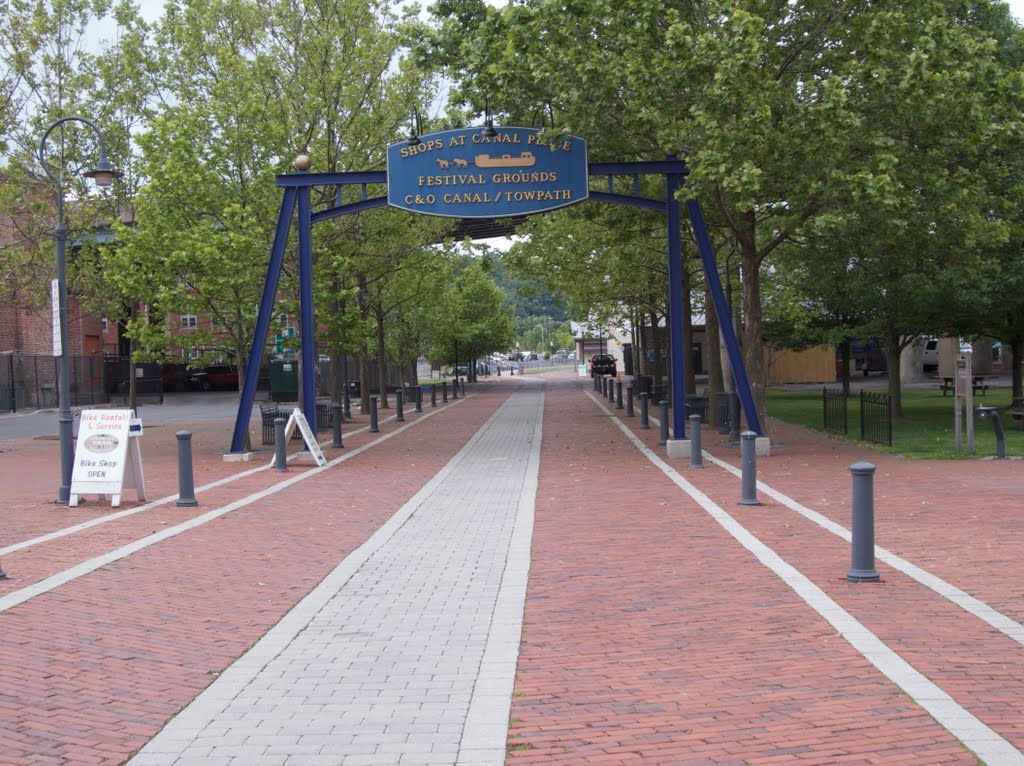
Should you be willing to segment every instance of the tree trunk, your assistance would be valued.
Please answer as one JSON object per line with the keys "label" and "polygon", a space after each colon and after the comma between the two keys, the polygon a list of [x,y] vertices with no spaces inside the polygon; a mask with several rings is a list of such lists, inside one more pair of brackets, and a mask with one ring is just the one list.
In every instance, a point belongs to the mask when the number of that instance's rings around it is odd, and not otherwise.
{"label": "tree trunk", "polygon": [[841,364],[842,366],[840,375],[842,384],[842,390],[845,397],[849,397],[851,381],[850,376],[850,366],[852,359],[852,340],[846,339],[841,344]]}
{"label": "tree trunk", "polygon": [[1024,407],[1024,392],[1022,392],[1022,364],[1024,360],[1021,353],[1024,352],[1024,337],[1018,337],[1010,341],[1011,361],[1012,366],[1011,375],[1011,388],[1012,402],[1011,406],[1018,409]]}
{"label": "tree trunk", "polygon": [[375,314],[379,387],[379,406],[385,409],[389,408],[387,392],[387,377],[386,350],[384,326],[384,318],[379,309]]}
{"label": "tree trunk", "polygon": [[370,388],[369,384],[370,378],[370,371],[368,347],[363,343],[360,348],[359,369],[360,367],[360,402],[361,412],[365,414],[369,412],[369,406]]}
{"label": "tree trunk", "polygon": [[763,343],[763,321],[760,302],[760,281],[759,272],[760,260],[755,246],[753,214],[750,214],[747,235],[739,238],[740,243],[743,317],[743,360],[756,412],[765,436],[769,436],[766,408],[766,386],[767,374],[764,360]]}
{"label": "tree trunk", "polygon": [[885,353],[888,371],[888,384],[887,388],[892,404],[893,417],[903,418],[901,391],[902,392],[900,369],[902,360],[901,356],[900,337],[899,333],[889,333],[886,337],[886,346]]}

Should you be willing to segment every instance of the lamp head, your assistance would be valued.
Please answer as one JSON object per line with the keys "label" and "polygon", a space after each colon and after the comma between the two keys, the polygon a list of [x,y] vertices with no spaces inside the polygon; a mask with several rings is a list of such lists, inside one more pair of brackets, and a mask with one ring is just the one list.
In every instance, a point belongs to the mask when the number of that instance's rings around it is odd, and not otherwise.
{"label": "lamp head", "polygon": [[83,174],[85,177],[93,179],[96,185],[100,187],[110,187],[115,178],[119,178],[123,175],[118,171],[114,170],[110,162],[105,153],[101,153],[96,168]]}

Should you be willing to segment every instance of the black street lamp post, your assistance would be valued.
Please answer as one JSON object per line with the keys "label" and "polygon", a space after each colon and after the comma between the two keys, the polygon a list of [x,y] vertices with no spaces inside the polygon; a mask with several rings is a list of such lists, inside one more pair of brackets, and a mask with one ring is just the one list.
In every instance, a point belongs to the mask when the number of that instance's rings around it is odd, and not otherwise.
{"label": "black street lamp post", "polygon": [[70,369],[68,348],[66,265],[66,232],[64,220],[64,192],[60,177],[52,172],[45,158],[45,147],[47,139],[52,131],[66,122],[77,121],[89,126],[97,136],[99,145],[99,159],[95,170],[85,173],[84,177],[93,178],[97,186],[107,187],[121,174],[114,170],[106,155],[104,140],[100,131],[94,123],[82,117],[64,117],[52,123],[43,135],[39,145],[38,158],[45,173],[57,186],[57,220],[54,232],[56,243],[56,282],[57,302],[56,309],[59,340],[54,345],[54,355],[58,357],[58,417],[60,448],[61,482],[56,503],[67,505],[70,499],[70,490],[74,456],[73,447],[73,418],[70,408]]}

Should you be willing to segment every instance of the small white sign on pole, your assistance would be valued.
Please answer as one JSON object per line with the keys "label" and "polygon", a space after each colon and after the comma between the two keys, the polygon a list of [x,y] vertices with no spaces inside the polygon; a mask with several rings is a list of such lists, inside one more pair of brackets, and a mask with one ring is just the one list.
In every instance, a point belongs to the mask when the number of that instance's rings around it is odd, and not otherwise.
{"label": "small white sign on pole", "polygon": [[[296,427],[298,427],[302,436],[307,449],[313,456],[318,466],[326,465],[327,461],[300,407],[295,407],[291,412],[285,427],[285,443],[289,441]],[[276,458],[272,458],[270,465],[274,465]]]}
{"label": "small white sign on pole", "polygon": [[[123,488],[134,488],[140,501],[145,500],[144,481],[141,453],[137,436],[141,434],[141,422],[134,418],[134,413],[126,409],[86,410],[81,411],[72,475],[69,504],[76,507],[82,494],[97,494],[102,499],[110,493],[112,507],[119,507]],[[138,430],[132,428],[137,424]]]}
{"label": "small white sign on pole", "polygon": [[52,322],[53,338],[53,357],[60,357],[62,354],[62,345],[60,328],[61,324],[61,318],[59,298],[59,283],[57,279],[52,279],[51,284]]}

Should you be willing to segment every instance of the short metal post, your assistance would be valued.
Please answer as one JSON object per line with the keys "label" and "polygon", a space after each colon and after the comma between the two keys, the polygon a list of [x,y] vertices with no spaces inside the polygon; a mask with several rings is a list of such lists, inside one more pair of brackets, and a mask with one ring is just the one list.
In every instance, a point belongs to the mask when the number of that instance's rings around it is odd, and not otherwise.
{"label": "short metal post", "polygon": [[619,379],[616,383],[616,409],[623,409],[623,392],[622,381]]}
{"label": "short metal post", "polygon": [[403,388],[399,387],[396,393],[396,422],[405,422],[403,405],[404,403],[404,397]]}
{"label": "short metal post", "polygon": [[442,403],[448,403],[448,392],[447,381],[442,381]]}
{"label": "short metal post", "polygon": [[874,541],[873,475],[876,469],[875,465],[865,462],[859,462],[849,466],[852,477],[852,512],[851,539],[852,555],[851,567],[846,576],[848,582],[863,582],[880,581],[880,576],[875,568]]}
{"label": "short metal post", "polygon": [[179,494],[176,506],[194,506],[199,504],[194,495],[193,471],[191,445],[191,431],[178,431],[176,435],[178,442],[178,466]]}
{"label": "short metal post", "polygon": [[465,386],[466,380],[464,379],[458,379],[458,383],[460,387],[460,392],[462,396],[465,396]]}
{"label": "short metal post", "polygon": [[600,391],[600,385],[598,377],[592,373],[592,384],[595,391]]}
{"label": "short metal post", "polygon": [[760,505],[756,492],[756,432],[746,431],[740,435],[741,449],[741,498],[738,504],[745,505]]}
{"label": "short metal post", "polygon": [[286,440],[286,436],[285,432],[287,420],[283,418],[279,417],[274,419],[275,439],[274,438],[275,450],[274,470],[278,472],[283,472],[287,471]]}
{"label": "short metal post", "polygon": [[659,402],[660,410],[660,432],[659,445],[666,445],[669,437],[669,420],[668,409],[669,403],[666,399]]}
{"label": "short metal post", "polygon": [[626,388],[627,395],[626,398],[626,417],[634,417],[634,409],[633,388],[632,384],[628,384]]}
{"label": "short metal post", "polygon": [[437,398],[436,391],[437,393],[437,388],[436,384],[431,384],[430,388],[431,404],[431,408],[436,408],[437,404]]}
{"label": "short metal post", "polygon": [[342,433],[342,406],[337,403],[332,403],[331,407],[332,413],[333,439],[332,446],[335,448],[343,448]]}
{"label": "short metal post", "polygon": [[640,402],[640,423],[639,427],[642,429],[649,429],[650,427],[649,423],[648,406],[649,395],[646,391],[639,394]]}
{"label": "short metal post", "polygon": [[607,395],[609,402],[615,402],[615,379],[611,377],[607,377]]}
{"label": "short metal post", "polygon": [[422,406],[422,388],[418,385],[414,388],[415,394],[415,412],[420,413],[423,411]]}
{"label": "short metal post", "polygon": [[379,433],[378,420],[378,400],[379,396],[374,394],[369,397],[370,403],[370,418],[369,433]]}
{"label": "short metal post", "polygon": [[459,396],[459,390],[458,392],[459,384],[459,378],[458,377],[453,381],[452,388],[452,399],[457,400]]}
{"label": "short metal post", "polygon": [[703,468],[701,438],[701,423],[702,417],[698,414],[689,415],[690,427],[690,441],[691,461],[690,466],[694,468]]}

